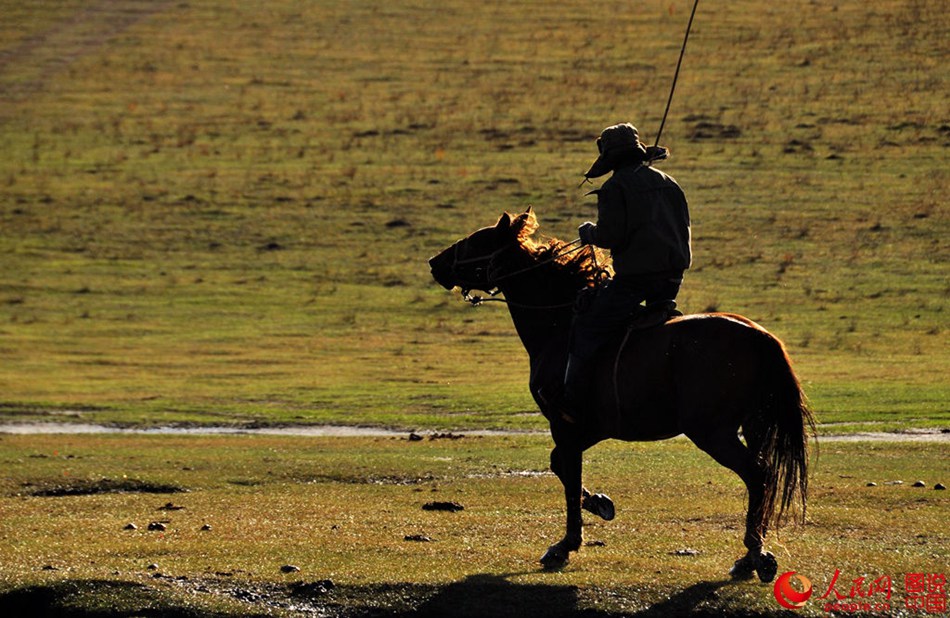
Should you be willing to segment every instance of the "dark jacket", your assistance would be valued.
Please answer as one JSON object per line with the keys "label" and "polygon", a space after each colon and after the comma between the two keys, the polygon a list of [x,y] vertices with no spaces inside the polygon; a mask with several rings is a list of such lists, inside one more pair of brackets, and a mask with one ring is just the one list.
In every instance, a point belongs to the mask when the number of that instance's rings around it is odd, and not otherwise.
{"label": "dark jacket", "polygon": [[614,270],[617,275],[636,275],[682,271],[690,267],[691,259],[690,236],[690,219],[685,195],[673,178],[654,168],[636,163],[618,167],[596,193],[598,197],[598,221],[591,233],[594,245],[611,250]]}

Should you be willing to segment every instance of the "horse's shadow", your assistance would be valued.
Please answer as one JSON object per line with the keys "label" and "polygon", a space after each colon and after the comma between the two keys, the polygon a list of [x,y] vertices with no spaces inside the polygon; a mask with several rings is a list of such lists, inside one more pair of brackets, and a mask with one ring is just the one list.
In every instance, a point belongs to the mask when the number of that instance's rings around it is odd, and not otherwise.
{"label": "horse's shadow", "polygon": [[700,608],[703,603],[715,597],[718,589],[731,583],[727,581],[697,583],[663,601],[646,608],[626,610],[615,607],[599,609],[596,601],[585,600],[582,604],[578,587],[571,585],[539,584],[516,584],[507,579],[512,576],[477,574],[445,587],[405,616],[469,618],[529,618],[533,617],[556,618],[614,618],[620,616],[642,617],[699,616],[722,616],[722,610]]}
{"label": "horse's shadow", "polygon": [[556,618],[572,616],[607,617],[611,614],[594,611],[585,611],[578,608],[578,588],[569,585],[529,584],[512,583],[508,578],[517,574],[503,575],[476,574],[442,588],[434,595],[407,615],[423,617],[484,618],[528,618],[534,616],[549,618]]}
{"label": "horse's shadow", "polygon": [[719,588],[732,584],[732,579],[710,582],[699,582],[673,595],[667,599],[642,610],[629,614],[639,618],[682,616],[719,618],[725,615],[734,616],[734,612],[724,610],[715,606],[705,608],[699,607],[706,602],[717,597]]}

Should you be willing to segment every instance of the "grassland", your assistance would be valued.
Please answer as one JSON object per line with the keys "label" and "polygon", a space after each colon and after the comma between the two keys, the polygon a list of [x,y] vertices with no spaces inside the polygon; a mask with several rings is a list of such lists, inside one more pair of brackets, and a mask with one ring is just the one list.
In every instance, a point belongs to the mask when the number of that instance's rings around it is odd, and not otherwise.
{"label": "grassland", "polygon": [[[424,260],[463,234],[493,221],[501,211],[536,206],[544,233],[569,239],[592,210],[577,182],[594,154],[593,137],[609,122],[632,119],[649,141],[659,123],[689,3],[586,4],[369,2],[327,3],[144,3],[122,2],[4,3],[0,40],[0,352],[0,409],[6,417],[81,416],[98,422],[330,422],[418,427],[542,427],[526,389],[526,362],[504,310],[472,310],[430,282]],[[695,262],[680,297],[688,312],[716,308],[748,314],[785,339],[822,421],[936,427],[947,425],[947,177],[947,17],[935,1],[837,2],[738,3],[700,9],[663,141],[675,155],[663,168],[682,182],[692,203]]]}
{"label": "grassland", "polygon": [[[248,436],[217,437],[119,436],[3,436],[0,440],[0,600],[6,608],[19,599],[58,611],[92,612],[96,604],[135,616],[160,607],[170,615],[298,615],[304,609],[350,615],[512,616],[729,615],[778,615],[770,584],[728,582],[727,570],[742,552],[741,537],[745,501],[739,480],[684,440],[641,445],[603,444],[585,455],[589,488],[609,493],[619,508],[617,519],[606,523],[589,516],[584,534],[588,543],[561,573],[541,573],[537,561],[544,549],[562,534],[562,493],[557,479],[546,470],[548,441],[541,437],[470,437],[412,442],[404,438],[324,439]],[[855,577],[892,577],[894,610],[904,609],[904,573],[944,573],[950,557],[946,526],[950,498],[931,487],[948,474],[946,459],[935,445],[827,443],[814,470],[808,526],[786,528],[768,544],[780,560],[780,572],[795,570],[811,579],[817,592],[803,615],[820,615],[819,600],[839,568],[845,596]],[[425,511],[422,506],[431,501],[456,502],[465,508],[458,512]],[[165,531],[147,530],[150,522],[164,522]],[[284,565],[298,566],[298,572],[281,573]],[[927,487],[911,487],[920,478]]]}
{"label": "grassland", "polygon": [[[543,429],[526,388],[527,361],[504,309],[472,309],[431,282],[425,259],[502,212],[534,205],[546,234],[568,239],[593,212],[578,183],[595,153],[593,140],[605,125],[630,119],[651,143],[658,126],[691,2],[476,2],[106,1],[0,2],[0,419],[145,424],[333,423],[425,429]],[[547,440],[529,436],[425,442],[258,437],[0,436],[0,593],[5,604],[77,615],[162,611],[174,616],[293,613],[291,606],[360,615],[412,612],[510,615],[751,614],[776,610],[769,586],[722,583],[739,550],[741,496],[735,479],[685,442],[632,446],[602,445],[589,454],[589,485],[613,495],[621,512],[616,522],[587,525],[588,546],[564,573],[540,574],[535,560],[561,529],[561,496],[555,478],[544,474]],[[686,311],[728,310],[754,318],[786,341],[825,434],[867,430],[940,429],[950,426],[946,309],[948,296],[949,15],[938,0],[736,2],[701,4],[663,142],[674,154],[661,168],[680,180],[692,204],[695,261],[679,298]],[[810,523],[772,543],[782,566],[807,574],[823,592],[836,568],[846,577],[892,575],[947,570],[945,493],[909,487],[916,478],[947,483],[946,444],[827,443],[815,472]],[[422,512],[419,505],[431,499],[457,500],[467,507],[460,514]],[[169,484],[189,491],[165,495],[146,492]],[[333,580],[333,591],[291,585]],[[169,520],[165,533],[145,530],[158,519]],[[157,511],[170,500],[183,510]]]}

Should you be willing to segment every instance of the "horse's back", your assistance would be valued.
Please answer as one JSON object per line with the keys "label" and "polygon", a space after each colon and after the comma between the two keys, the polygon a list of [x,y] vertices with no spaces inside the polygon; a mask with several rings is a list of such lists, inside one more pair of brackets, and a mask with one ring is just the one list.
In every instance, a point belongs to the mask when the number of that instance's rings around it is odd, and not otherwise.
{"label": "horse's back", "polygon": [[691,314],[676,317],[666,322],[662,327],[675,329],[688,328],[721,328],[728,331],[739,332],[746,329],[768,334],[767,330],[747,317],[738,314],[719,312]]}
{"label": "horse's back", "polygon": [[764,355],[768,354],[775,345],[781,347],[781,343],[765,329],[753,321],[741,315],[724,313],[706,313],[678,317],[662,327],[670,330],[669,347],[665,352],[674,364],[679,375],[695,388],[701,388],[710,382],[719,384],[721,389],[727,386],[739,387],[757,374],[756,370]]}
{"label": "horse's back", "polygon": [[677,317],[656,328],[630,332],[616,352],[611,386],[618,438],[634,440],[660,439],[681,433],[690,433],[690,429],[706,422],[738,424],[748,408],[756,406],[756,384],[760,377],[763,343],[777,340],[758,324],[740,315],[721,313],[706,313]]}

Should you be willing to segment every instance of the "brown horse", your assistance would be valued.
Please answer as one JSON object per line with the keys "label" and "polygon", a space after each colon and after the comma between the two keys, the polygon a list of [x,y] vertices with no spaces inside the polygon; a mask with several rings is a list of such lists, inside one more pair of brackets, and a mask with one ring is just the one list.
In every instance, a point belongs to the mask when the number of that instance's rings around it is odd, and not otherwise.
{"label": "brown horse", "polygon": [[600,271],[590,251],[568,251],[570,245],[554,240],[541,244],[530,238],[539,225],[531,209],[515,217],[505,213],[494,226],[479,229],[429,260],[433,278],[448,290],[460,286],[467,298],[471,289],[503,293],[516,329],[530,358],[530,390],[549,424],[555,446],[551,453],[551,468],[563,484],[567,506],[566,534],[541,557],[543,568],[561,568],[582,544],[582,507],[608,520],[614,517],[613,503],[605,495],[589,493],[581,483],[583,451],[603,440],[648,441],[667,439],[682,434],[742,479],[749,493],[744,543],[748,551],[730,570],[734,578],[752,578],[754,570],[762,581],[772,581],[778,566],[772,553],[762,551],[767,526],[779,524],[798,497],[803,521],[807,494],[808,428],[814,434],[814,421],[782,343],[755,322],[734,314],[710,313],[675,318],[653,328],[618,334],[617,341],[602,353],[582,424],[567,424],[542,396],[546,389],[556,389],[564,374],[573,306],[579,290],[593,287]]}

